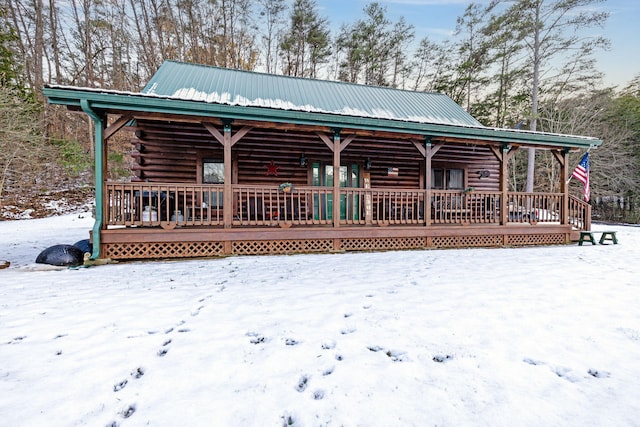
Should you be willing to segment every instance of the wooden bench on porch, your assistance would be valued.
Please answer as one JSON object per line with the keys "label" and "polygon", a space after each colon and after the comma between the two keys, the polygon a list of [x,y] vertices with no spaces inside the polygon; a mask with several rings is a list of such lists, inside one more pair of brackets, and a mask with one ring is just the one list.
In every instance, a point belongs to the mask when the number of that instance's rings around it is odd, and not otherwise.
{"label": "wooden bench on porch", "polygon": [[596,243],[594,236],[595,233],[601,233],[601,236],[599,240],[599,244],[605,244],[605,240],[612,240],[613,244],[617,244],[618,242],[616,235],[616,231],[598,231],[589,230],[585,231],[580,231],[579,245],[582,246],[584,242],[591,242],[594,246]]}

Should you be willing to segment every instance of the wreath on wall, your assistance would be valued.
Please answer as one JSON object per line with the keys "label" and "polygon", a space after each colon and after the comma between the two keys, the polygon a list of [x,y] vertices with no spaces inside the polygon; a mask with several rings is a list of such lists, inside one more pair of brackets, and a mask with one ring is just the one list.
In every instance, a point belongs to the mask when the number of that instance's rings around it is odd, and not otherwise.
{"label": "wreath on wall", "polygon": [[279,189],[281,192],[288,193],[292,191],[293,191],[293,184],[289,182],[285,182],[285,183],[280,184]]}

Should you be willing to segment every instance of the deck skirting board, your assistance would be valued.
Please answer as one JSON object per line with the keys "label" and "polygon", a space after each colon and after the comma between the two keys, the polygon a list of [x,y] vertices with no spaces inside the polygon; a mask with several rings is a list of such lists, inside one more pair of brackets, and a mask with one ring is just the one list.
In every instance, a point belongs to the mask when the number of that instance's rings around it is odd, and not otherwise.
{"label": "deck skirting board", "polygon": [[384,232],[353,229],[325,230],[320,235],[299,230],[275,230],[271,233],[260,230],[253,232],[214,232],[187,230],[183,232],[150,229],[144,230],[103,230],[101,250],[104,257],[118,260],[213,257],[233,255],[256,255],[310,253],[323,253],[355,251],[409,250],[414,249],[552,245],[569,243],[572,231],[565,227],[550,227],[429,227],[396,229],[384,228]]}

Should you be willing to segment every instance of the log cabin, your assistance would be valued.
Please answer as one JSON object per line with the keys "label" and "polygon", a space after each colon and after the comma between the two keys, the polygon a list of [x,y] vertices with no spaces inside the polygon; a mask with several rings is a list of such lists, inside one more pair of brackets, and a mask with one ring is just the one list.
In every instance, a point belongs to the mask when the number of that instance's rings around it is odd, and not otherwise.
{"label": "log cabin", "polygon": [[[446,95],[243,71],[166,60],[140,93],[54,85],[43,88],[48,101],[88,115],[94,125],[96,219],[90,234],[93,245],[92,258],[137,259],[208,257],[245,254],[279,254],[434,248],[511,246],[562,244],[575,240],[579,230],[590,229],[591,206],[569,194],[567,183],[571,172],[567,153],[600,145],[602,140],[588,137],[485,127]],[[560,166],[559,193],[529,193],[508,190],[509,160],[516,150],[530,147],[551,152]],[[129,132],[135,173],[127,182],[105,180],[109,139],[118,132]]]}

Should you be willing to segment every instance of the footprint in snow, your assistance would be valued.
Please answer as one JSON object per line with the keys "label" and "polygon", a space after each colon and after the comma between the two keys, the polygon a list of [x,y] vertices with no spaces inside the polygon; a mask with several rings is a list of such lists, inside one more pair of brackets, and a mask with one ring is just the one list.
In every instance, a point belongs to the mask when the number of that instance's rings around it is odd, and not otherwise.
{"label": "footprint in snow", "polygon": [[523,359],[523,361],[528,364],[535,366],[543,364],[543,362],[528,358]]}
{"label": "footprint in snow", "polygon": [[444,363],[453,359],[453,355],[450,355],[446,354],[448,355],[436,355],[431,359],[435,362],[440,363]]}
{"label": "footprint in snow", "polygon": [[[144,368],[140,367],[138,367],[131,372],[130,375],[132,378],[137,379],[141,378],[144,374]],[[113,386],[113,392],[117,392],[121,390],[128,384],[128,380],[124,379]]]}
{"label": "footprint in snow", "polygon": [[329,341],[324,341],[321,346],[322,349],[332,349],[336,347],[336,342],[333,340],[327,340]]}
{"label": "footprint in snow", "polygon": [[28,337],[26,336],[20,336],[16,337],[10,341],[5,344],[17,344],[21,342]]}
{"label": "footprint in snow", "polygon": [[371,346],[367,347],[370,351],[374,352],[378,352],[382,351],[394,362],[399,362],[407,360],[406,352],[400,351],[390,350],[386,350],[382,347],[375,345],[376,346]]}
{"label": "footprint in snow", "polygon": [[250,337],[250,343],[254,344],[258,344],[266,342],[266,338],[258,332],[251,331],[244,334],[249,337]]}
{"label": "footprint in snow", "polygon": [[407,360],[407,357],[406,352],[400,351],[390,350],[388,350],[384,353],[394,362],[402,362]]}
{"label": "footprint in snow", "polygon": [[144,368],[140,367],[138,367],[133,371],[131,372],[131,376],[136,379],[138,379],[142,377],[145,373]]}
{"label": "footprint in snow", "polygon": [[122,410],[121,414],[124,419],[131,417],[135,412],[136,410],[136,405],[134,404],[132,404]]}
{"label": "footprint in snow", "polygon": [[296,384],[296,389],[298,392],[302,392],[306,389],[308,385],[309,377],[305,375],[304,375],[300,377],[300,378],[297,385]]}
{"label": "footprint in snow", "polygon": [[294,416],[289,414],[282,416],[283,422],[282,426],[285,427],[295,426],[296,424],[296,420]]}
{"label": "footprint in snow", "polygon": [[588,374],[595,378],[608,378],[612,375],[611,374],[610,372],[593,369],[589,369],[588,372]]}
{"label": "footprint in snow", "polygon": [[313,399],[316,400],[321,400],[324,398],[325,394],[324,390],[318,389],[320,390],[315,390],[313,393]]}
{"label": "footprint in snow", "polygon": [[128,381],[126,379],[119,382],[113,386],[113,391],[116,392],[120,391],[121,390],[127,385]]}

